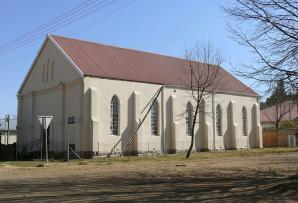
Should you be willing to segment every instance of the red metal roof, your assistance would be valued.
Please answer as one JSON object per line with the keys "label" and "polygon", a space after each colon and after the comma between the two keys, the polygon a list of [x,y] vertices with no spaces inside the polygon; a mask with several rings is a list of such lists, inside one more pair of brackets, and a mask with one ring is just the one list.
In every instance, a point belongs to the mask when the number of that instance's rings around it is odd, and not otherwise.
{"label": "red metal roof", "polygon": [[[85,76],[89,76],[115,79],[151,83],[169,85],[182,86],[181,75],[184,69],[183,65],[186,61],[182,59],[168,56],[161,55],[128,49],[115,47],[101,44],[74,39],[57,36],[51,36],[54,40],[75,63]],[[220,68],[221,84],[216,89],[220,91],[230,92],[248,95],[257,96],[255,92],[222,68]]]}

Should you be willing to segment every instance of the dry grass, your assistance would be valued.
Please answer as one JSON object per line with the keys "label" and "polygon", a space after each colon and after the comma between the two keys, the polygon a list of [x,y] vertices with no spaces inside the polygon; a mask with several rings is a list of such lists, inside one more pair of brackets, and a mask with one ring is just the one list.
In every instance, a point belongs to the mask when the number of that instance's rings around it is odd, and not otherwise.
{"label": "dry grass", "polygon": [[[294,147],[290,148],[286,147],[280,147],[276,148],[272,148],[254,149],[246,150],[248,149],[238,150],[217,151],[201,152],[193,152],[189,159],[185,159],[185,153],[181,153],[164,155],[139,156],[123,157],[109,157],[111,158],[102,157],[93,159],[81,160],[71,160],[68,162],[61,160],[49,160],[51,165],[71,165],[76,164],[80,165],[101,164],[121,163],[132,162],[152,161],[153,162],[176,161],[189,161],[209,159],[214,159],[227,158],[238,157],[261,156],[267,154],[277,154],[298,152],[298,147]],[[43,165],[45,161],[36,160],[31,161],[8,161],[0,162],[0,167],[6,166],[29,167],[36,167]]]}

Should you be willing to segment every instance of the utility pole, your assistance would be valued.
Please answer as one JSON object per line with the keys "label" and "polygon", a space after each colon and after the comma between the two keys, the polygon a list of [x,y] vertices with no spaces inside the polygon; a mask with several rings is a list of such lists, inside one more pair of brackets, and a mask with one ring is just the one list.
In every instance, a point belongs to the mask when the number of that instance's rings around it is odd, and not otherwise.
{"label": "utility pole", "polygon": [[10,124],[10,115],[8,115],[10,114],[6,115],[7,129],[7,141],[6,139],[7,142],[7,146],[9,143],[9,138]]}

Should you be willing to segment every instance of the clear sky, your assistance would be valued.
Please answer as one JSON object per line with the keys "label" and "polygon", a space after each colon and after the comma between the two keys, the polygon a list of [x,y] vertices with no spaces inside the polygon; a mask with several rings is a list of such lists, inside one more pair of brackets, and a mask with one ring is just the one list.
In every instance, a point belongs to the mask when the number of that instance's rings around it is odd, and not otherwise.
{"label": "clear sky", "polygon": [[[241,61],[248,61],[252,56],[247,49],[239,45],[229,38],[229,33],[227,29],[227,17],[220,7],[231,0],[137,0],[133,2],[127,7],[103,18],[105,16],[125,4],[132,0],[119,0],[109,6],[59,30],[52,32],[54,34],[129,48],[164,54],[173,56],[182,57],[186,47],[190,47],[197,42],[205,42],[209,41],[217,48],[221,49],[226,60],[223,66],[229,71],[232,69],[231,64],[236,65]],[[0,25],[1,29],[0,42],[0,46],[8,42],[38,26],[73,8],[87,0],[25,0],[2,0],[0,8]],[[22,82],[46,35],[33,42],[25,46],[8,53],[0,55],[0,91],[1,95],[0,104],[0,118],[8,113],[16,115],[17,109],[17,99],[16,94]],[[252,84],[248,81],[244,81],[248,85]],[[253,87],[257,92],[259,91]]]}

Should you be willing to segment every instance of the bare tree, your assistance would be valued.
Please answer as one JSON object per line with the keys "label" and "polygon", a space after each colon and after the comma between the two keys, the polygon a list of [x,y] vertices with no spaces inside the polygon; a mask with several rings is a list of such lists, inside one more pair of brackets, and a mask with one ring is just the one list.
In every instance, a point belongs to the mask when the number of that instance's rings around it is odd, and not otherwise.
{"label": "bare tree", "polygon": [[270,91],[273,84],[281,79],[284,80],[286,87],[297,89],[298,85],[298,0],[233,0],[230,5],[224,7],[225,12],[234,20],[233,23],[228,25],[234,39],[242,45],[247,46],[256,56],[256,60],[251,64],[246,64],[242,70],[237,72],[241,76],[256,80],[268,86]]}
{"label": "bare tree", "polygon": [[281,122],[289,112],[293,104],[288,104],[290,103],[286,101],[282,102],[277,101],[274,105],[263,110],[264,112],[264,113],[268,119],[274,126],[277,132],[280,127]]}
{"label": "bare tree", "polygon": [[220,51],[213,48],[210,43],[205,44],[196,44],[193,48],[185,50],[185,57],[184,55],[185,62],[184,67],[185,72],[182,76],[182,80],[185,86],[191,90],[191,96],[195,102],[194,112],[192,112],[191,129],[191,142],[187,153],[186,158],[189,158],[194,144],[195,127],[198,122],[198,118],[199,112],[201,112],[199,108],[201,104],[216,87],[220,81],[220,66],[222,62],[222,57]]}
{"label": "bare tree", "polygon": [[279,137],[279,129],[281,128],[281,124],[288,113],[289,115],[292,107],[293,107],[293,103],[289,103],[289,101],[285,101],[277,100],[274,105],[263,110],[264,113],[270,122],[274,125],[277,139],[277,145],[278,147]]}
{"label": "bare tree", "polygon": [[278,142],[279,129],[281,128],[281,123],[285,118],[288,114],[290,117],[290,113],[292,108],[294,104],[290,99],[290,97],[285,90],[284,84],[285,83],[281,80],[276,83],[274,90],[272,94],[267,100],[266,102],[271,106],[262,110],[263,113],[267,118],[274,126],[276,131],[277,141]]}

